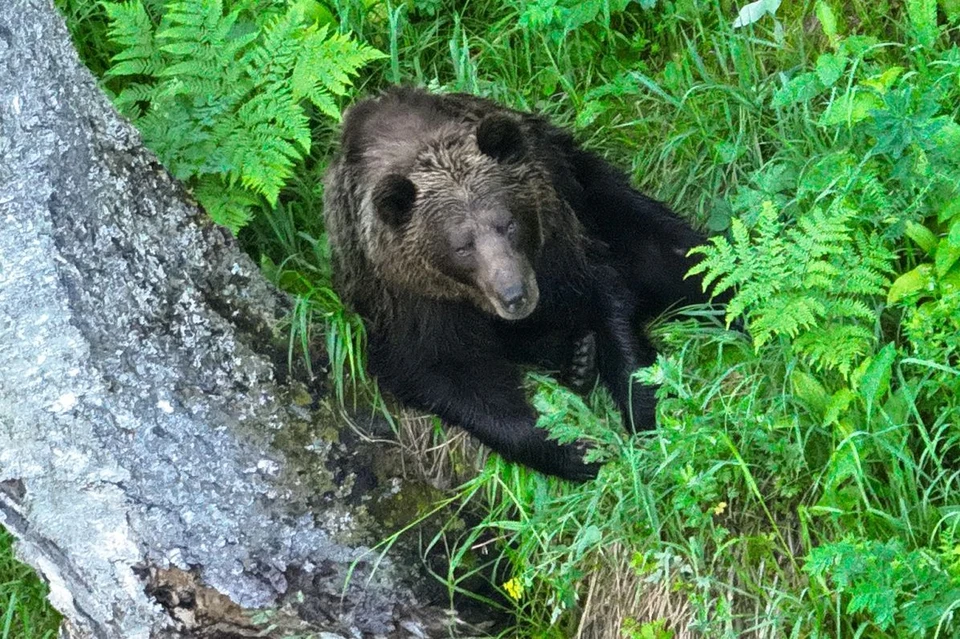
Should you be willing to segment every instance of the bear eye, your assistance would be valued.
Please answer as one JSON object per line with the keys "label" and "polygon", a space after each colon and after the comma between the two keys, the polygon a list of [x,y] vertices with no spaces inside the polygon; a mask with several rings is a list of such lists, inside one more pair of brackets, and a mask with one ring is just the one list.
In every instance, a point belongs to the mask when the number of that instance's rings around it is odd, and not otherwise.
{"label": "bear eye", "polygon": [[507,235],[511,236],[511,237],[515,235],[517,230],[517,225],[516,221],[512,220],[506,225],[506,231]]}
{"label": "bear eye", "polygon": [[475,246],[475,242],[471,240],[471,241],[455,249],[455,252],[461,257],[467,257],[472,254]]}

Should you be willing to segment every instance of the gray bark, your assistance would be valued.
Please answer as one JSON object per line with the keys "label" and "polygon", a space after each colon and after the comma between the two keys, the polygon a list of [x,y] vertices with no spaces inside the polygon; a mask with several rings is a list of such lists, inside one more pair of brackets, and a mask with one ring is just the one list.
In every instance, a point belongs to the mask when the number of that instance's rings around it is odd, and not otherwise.
{"label": "gray bark", "polygon": [[65,615],[64,634],[81,637],[242,636],[256,628],[246,611],[271,608],[272,634],[324,630],[351,636],[422,636],[442,622],[443,612],[417,602],[423,596],[413,570],[387,558],[373,570],[378,554],[366,554],[345,586],[352,563],[386,532],[377,527],[376,507],[387,508],[395,492],[383,447],[372,452],[359,442],[344,446],[345,432],[327,412],[306,410],[295,392],[276,382],[269,356],[278,321],[289,307],[224,231],[212,226],[115,111],[76,56],[62,20],[49,0],[8,0],[0,16],[0,522],[18,537],[18,554],[50,583],[52,603]]}

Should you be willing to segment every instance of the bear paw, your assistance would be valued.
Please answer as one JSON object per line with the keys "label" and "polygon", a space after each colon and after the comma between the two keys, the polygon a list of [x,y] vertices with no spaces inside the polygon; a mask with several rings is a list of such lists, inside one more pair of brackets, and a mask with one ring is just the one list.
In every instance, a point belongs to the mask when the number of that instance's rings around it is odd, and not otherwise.
{"label": "bear paw", "polygon": [[597,357],[596,336],[594,332],[589,331],[574,341],[574,347],[573,356],[565,376],[566,385],[577,393],[584,395],[590,391],[595,383],[597,375]]}
{"label": "bear paw", "polygon": [[624,413],[624,422],[630,431],[635,433],[656,429],[656,412],[657,406],[656,387],[634,383],[628,406],[630,413]]}
{"label": "bear paw", "polygon": [[544,469],[548,473],[571,481],[584,482],[594,479],[600,471],[601,463],[584,463],[584,457],[589,450],[588,446],[580,441],[568,444],[557,445],[557,453],[550,469]]}

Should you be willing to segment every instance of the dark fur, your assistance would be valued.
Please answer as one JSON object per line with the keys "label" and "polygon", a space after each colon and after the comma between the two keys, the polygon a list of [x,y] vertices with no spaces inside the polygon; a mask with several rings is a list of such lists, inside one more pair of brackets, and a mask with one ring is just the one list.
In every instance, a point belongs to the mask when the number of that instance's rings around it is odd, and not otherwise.
{"label": "dark fur", "polygon": [[[629,426],[638,430],[655,427],[654,389],[631,382],[631,373],[654,360],[654,349],[637,326],[676,304],[706,301],[698,279],[682,279],[692,262],[684,255],[704,239],[665,206],[633,190],[625,176],[596,155],[581,148],[570,135],[537,116],[508,110],[490,101],[463,94],[438,96],[414,89],[396,89],[351,107],[344,120],[341,151],[326,179],[325,209],[334,260],[335,284],[347,302],[366,320],[369,367],[382,386],[408,405],[436,413],[446,421],[464,427],[501,455],[547,473],[580,481],[595,475],[597,468],[583,464],[581,448],[548,442],[522,392],[520,365],[531,364],[561,370],[588,360],[615,398]],[[519,273],[528,261],[540,292],[533,314],[516,321],[505,320],[486,283],[457,270],[446,233],[466,215],[503,208],[521,229],[500,258]],[[584,354],[584,343],[596,352]]]}

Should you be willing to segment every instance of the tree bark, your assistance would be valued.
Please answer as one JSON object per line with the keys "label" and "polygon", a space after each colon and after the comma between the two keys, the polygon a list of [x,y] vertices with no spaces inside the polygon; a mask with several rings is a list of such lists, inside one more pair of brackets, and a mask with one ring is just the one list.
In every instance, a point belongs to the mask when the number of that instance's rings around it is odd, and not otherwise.
{"label": "tree bark", "polygon": [[76,55],[63,22],[50,0],[8,0],[0,16],[0,522],[18,537],[17,553],[49,582],[52,602],[65,616],[64,634],[77,637],[246,636],[263,627],[246,612],[266,609],[260,618],[274,628],[266,636],[322,630],[346,636],[429,636],[448,618],[440,608],[423,604],[427,591],[408,557],[383,560],[365,551],[387,533],[380,526],[397,495],[392,458],[382,446],[373,451],[326,411],[302,401],[303,391],[276,382],[270,355],[278,324],[290,307],[223,230],[211,224],[141,142],[136,131],[116,113]]}

